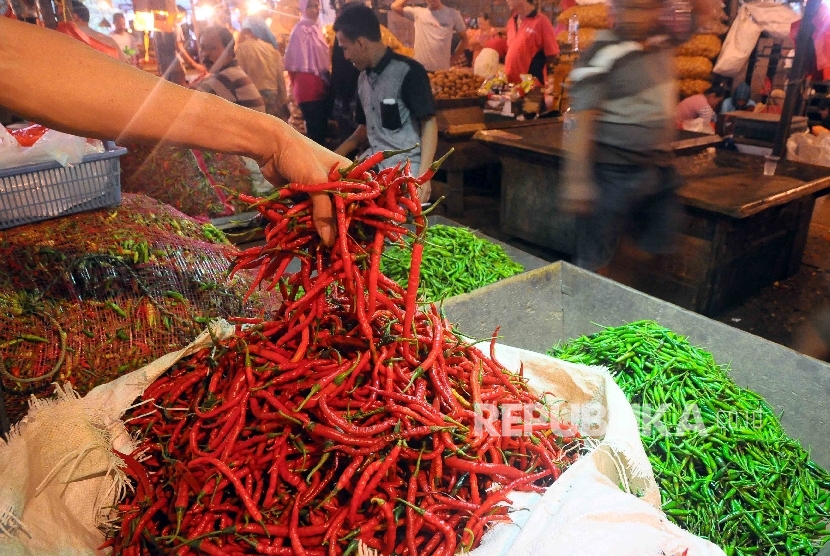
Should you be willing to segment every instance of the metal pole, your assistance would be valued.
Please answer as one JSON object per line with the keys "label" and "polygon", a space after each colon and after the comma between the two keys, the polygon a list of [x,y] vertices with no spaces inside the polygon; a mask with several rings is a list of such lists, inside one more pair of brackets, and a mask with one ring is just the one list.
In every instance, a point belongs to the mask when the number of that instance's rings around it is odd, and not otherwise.
{"label": "metal pole", "polygon": [[796,39],[795,52],[786,90],[786,95],[776,135],[772,153],[775,156],[784,157],[786,153],[785,147],[796,106],[805,74],[806,51],[812,38],[814,28],[813,21],[822,0],[807,0],[807,2]]}

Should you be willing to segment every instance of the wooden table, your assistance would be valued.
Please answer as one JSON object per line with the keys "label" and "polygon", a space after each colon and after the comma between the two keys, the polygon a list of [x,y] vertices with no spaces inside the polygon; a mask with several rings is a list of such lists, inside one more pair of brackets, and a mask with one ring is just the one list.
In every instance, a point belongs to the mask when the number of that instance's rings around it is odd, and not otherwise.
{"label": "wooden table", "polygon": [[[830,172],[826,168],[782,161],[775,176],[763,176],[763,158],[727,151],[707,152],[705,140],[687,136],[675,145],[678,156],[676,165],[686,184],[677,192],[686,216],[675,255],[666,258],[658,265],[642,265],[636,269],[635,286],[648,293],[703,314],[712,315],[740,302],[763,287],[795,273],[800,265],[816,197],[827,193],[830,188]],[[500,224],[503,231],[518,238],[567,254],[575,252],[575,229],[573,217],[558,211],[556,199],[560,168],[567,149],[560,124],[548,128],[534,128],[481,132],[475,136],[499,154],[502,164]]]}
{"label": "wooden table", "polygon": [[505,129],[503,130],[542,126],[561,119],[548,119],[518,120],[485,113],[481,99],[451,99],[436,101],[439,136],[436,158],[444,155],[451,148],[455,150],[442,166],[442,170],[433,181],[433,200],[442,195],[446,198],[442,203],[445,207],[447,216],[462,216],[464,211],[463,197],[464,185],[464,172],[483,168],[487,170],[489,178],[497,182],[501,163],[499,156],[483,142],[471,140],[477,131]]}

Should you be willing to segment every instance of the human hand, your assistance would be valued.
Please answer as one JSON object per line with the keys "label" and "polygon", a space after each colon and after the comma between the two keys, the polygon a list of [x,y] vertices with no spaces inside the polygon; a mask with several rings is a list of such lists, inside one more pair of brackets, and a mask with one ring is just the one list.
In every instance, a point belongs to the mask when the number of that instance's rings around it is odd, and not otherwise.
{"label": "human hand", "polygon": [[[264,177],[277,187],[287,182],[310,184],[323,183],[328,181],[329,172],[335,165],[346,166],[350,164],[349,160],[332,152],[304,137],[300,137],[296,140],[285,141],[279,150],[258,161]],[[337,230],[333,204],[327,193],[312,194],[312,218],[316,229],[325,245],[331,247],[335,242]]]}
{"label": "human hand", "polygon": [[423,204],[429,202],[431,194],[431,181],[427,181],[420,185],[418,190],[419,202]]}
{"label": "human hand", "polygon": [[564,179],[563,188],[559,196],[559,208],[564,212],[577,216],[586,216],[592,213],[595,207],[598,196],[597,188],[591,179],[574,177]]}
{"label": "human hand", "polygon": [[194,65],[194,69],[201,75],[205,75],[209,73],[207,67],[204,65],[199,63],[195,63]]}

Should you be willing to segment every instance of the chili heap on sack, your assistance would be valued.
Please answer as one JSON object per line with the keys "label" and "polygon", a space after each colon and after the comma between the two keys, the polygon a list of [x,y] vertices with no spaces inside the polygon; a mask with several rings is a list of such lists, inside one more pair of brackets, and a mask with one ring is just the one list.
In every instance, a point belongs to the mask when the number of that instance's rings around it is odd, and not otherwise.
{"label": "chili heap on sack", "polygon": [[[555,435],[546,426],[513,437],[476,429],[484,404],[533,404],[539,401],[529,390],[523,377],[506,371],[491,354],[486,355],[458,336],[434,305],[420,307],[417,296],[426,220],[417,199],[417,186],[430,178],[438,163],[418,179],[410,175],[408,165],[371,172],[381,154],[330,175],[330,182],[310,185],[290,184],[267,199],[249,199],[267,220],[265,244],[242,252],[233,270],[257,270],[256,285],[280,291],[286,302],[267,321],[246,320],[233,337],[185,359],[150,386],[126,423],[138,440],[138,451],[124,458],[136,485],[134,494],[120,505],[121,519],[108,544],[116,554],[353,554],[360,542],[385,554],[448,555],[477,546],[488,524],[510,520],[506,503],[512,491],[543,491],[580,455],[583,445],[578,436]],[[406,289],[379,271],[384,244],[411,234],[403,225],[410,216],[416,225]],[[309,192],[327,192],[333,196],[340,233],[332,250],[323,247],[313,225]],[[288,263],[299,258],[300,271],[287,273]]]}

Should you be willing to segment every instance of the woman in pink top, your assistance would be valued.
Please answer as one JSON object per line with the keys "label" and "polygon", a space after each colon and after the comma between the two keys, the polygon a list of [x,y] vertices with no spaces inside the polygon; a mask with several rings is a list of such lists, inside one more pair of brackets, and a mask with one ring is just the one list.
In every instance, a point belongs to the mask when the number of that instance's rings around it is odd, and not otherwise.
{"label": "woman in pink top", "polygon": [[330,107],[329,91],[331,54],[321,29],[317,22],[320,10],[320,0],[300,0],[300,8],[303,15],[291,33],[285,55],[285,67],[291,78],[293,95],[301,110],[306,123],[307,136],[319,144],[324,145],[327,130]]}
{"label": "woman in pink top", "polygon": [[694,95],[685,99],[678,104],[675,113],[676,124],[678,129],[682,129],[684,121],[695,120],[701,118],[710,122],[714,120],[719,106],[724,99],[726,92],[722,87],[717,86],[713,86],[701,94]]}

